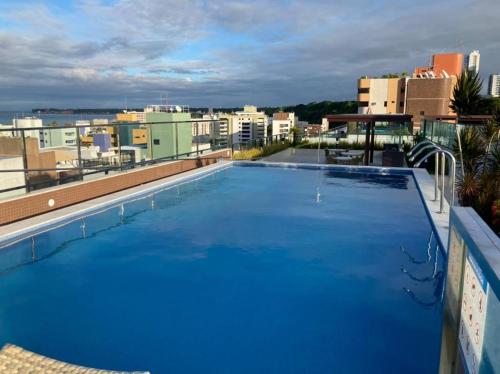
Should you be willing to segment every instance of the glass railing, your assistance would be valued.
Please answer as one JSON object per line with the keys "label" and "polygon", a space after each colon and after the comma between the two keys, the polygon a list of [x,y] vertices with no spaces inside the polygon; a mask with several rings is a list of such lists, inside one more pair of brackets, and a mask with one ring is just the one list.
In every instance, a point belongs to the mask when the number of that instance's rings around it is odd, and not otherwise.
{"label": "glass railing", "polygon": [[428,120],[424,120],[422,131],[424,136],[435,143],[450,149],[452,149],[455,141],[456,136],[457,126],[461,127],[464,125],[457,125],[454,123]]}
{"label": "glass railing", "polygon": [[98,125],[74,125],[0,129],[0,199],[6,198],[52,186],[80,180],[91,179],[121,171],[165,161],[195,157],[208,152],[225,148],[229,145],[227,120],[199,120],[146,123],[134,122],[120,122]]}

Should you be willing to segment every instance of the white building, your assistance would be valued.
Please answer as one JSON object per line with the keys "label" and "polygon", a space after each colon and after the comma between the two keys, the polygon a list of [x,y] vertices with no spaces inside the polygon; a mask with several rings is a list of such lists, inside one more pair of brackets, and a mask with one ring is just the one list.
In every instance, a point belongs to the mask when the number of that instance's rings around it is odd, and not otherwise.
{"label": "white building", "polygon": [[479,51],[475,50],[474,49],[465,59],[465,67],[468,71],[473,72],[477,74],[479,73],[480,59],[480,55]]}
{"label": "white building", "polygon": [[296,122],[297,118],[296,118],[294,113],[278,112],[273,114],[272,123],[272,136],[280,136],[284,138],[288,138],[288,134],[289,135],[292,128],[296,126]]}
{"label": "white building", "polygon": [[[223,113],[219,114],[219,118],[227,120],[228,128],[227,133],[232,144],[245,143],[256,140],[265,139],[267,134],[268,116],[263,112],[257,111],[257,106],[245,105],[243,111],[239,111],[232,114],[225,114]],[[221,137],[226,130],[221,126]]]}
{"label": "white building", "polygon": [[78,139],[77,131],[74,127],[62,128],[58,128],[44,127],[41,133],[40,143],[41,147],[50,147],[73,146],[77,146],[77,137]]}
{"label": "white building", "polygon": [[488,94],[493,97],[500,97],[500,74],[491,74],[489,78]]}
{"label": "white building", "polygon": [[[23,117],[25,118],[17,119],[18,118],[13,119],[13,127],[18,129],[21,128],[42,128],[42,120],[38,118],[34,117]],[[35,137],[39,139],[40,139],[40,131],[38,130],[30,130],[24,132],[26,138],[27,137]],[[22,136],[21,132],[19,132],[18,136]]]}

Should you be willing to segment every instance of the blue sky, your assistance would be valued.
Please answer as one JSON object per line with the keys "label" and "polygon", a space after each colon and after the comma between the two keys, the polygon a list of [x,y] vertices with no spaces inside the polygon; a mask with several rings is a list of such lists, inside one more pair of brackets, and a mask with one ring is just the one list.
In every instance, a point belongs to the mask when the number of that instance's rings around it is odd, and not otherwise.
{"label": "blue sky", "polygon": [[3,0],[0,5],[0,110],[25,109],[36,107],[121,107],[126,100],[132,107],[159,102],[161,96],[168,96],[170,102],[195,106],[226,107],[253,103],[257,105],[285,105],[325,100],[355,99],[357,78],[362,75],[375,75],[412,69],[417,65],[426,64],[433,52],[466,52],[478,48],[481,53],[481,73],[485,79],[491,73],[500,73],[500,22],[500,0],[427,0],[415,1],[361,0],[246,1],[196,0],[133,0],[23,1]]}

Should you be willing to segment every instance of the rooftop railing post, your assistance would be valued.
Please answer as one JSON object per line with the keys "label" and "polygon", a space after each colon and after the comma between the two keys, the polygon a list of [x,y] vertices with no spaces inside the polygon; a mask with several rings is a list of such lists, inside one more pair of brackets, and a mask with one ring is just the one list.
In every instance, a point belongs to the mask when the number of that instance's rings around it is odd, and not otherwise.
{"label": "rooftop railing post", "polygon": [[152,126],[153,125],[147,125],[147,130],[148,140],[147,138],[149,145],[150,153],[149,157],[150,156],[151,161],[154,161],[153,145]]}
{"label": "rooftop railing post", "polygon": [[199,154],[199,124],[200,123],[196,122],[196,152],[197,157]]}
{"label": "rooftop railing post", "polygon": [[370,124],[369,122],[365,124],[365,144],[364,161],[364,165],[367,166],[368,166],[369,162],[369,153],[370,133]]}
{"label": "rooftop railing post", "polygon": [[445,153],[441,152],[442,157],[441,158],[441,182],[440,201],[440,213],[442,213],[444,209],[444,199],[445,179],[445,170],[446,158]]}
{"label": "rooftop railing post", "polygon": [[121,147],[120,136],[117,125],[114,125],[114,131],[116,136],[116,140],[117,144],[118,152],[119,166],[120,170],[124,170],[122,168],[122,160]]}
{"label": "rooftop railing post", "polygon": [[371,132],[370,151],[370,163],[373,163],[374,152],[375,136],[375,123],[374,120],[371,124]]}
{"label": "rooftop railing post", "polygon": [[434,173],[435,179],[435,189],[434,200],[437,201],[438,197],[438,193],[439,175],[439,154],[437,154],[433,157],[435,157],[435,169]]}
{"label": "rooftop railing post", "polygon": [[174,123],[175,139],[175,159],[179,159],[179,155],[178,138],[178,126],[177,122]]}
{"label": "rooftop railing post", "polygon": [[80,137],[79,130],[77,126],[75,126],[76,131],[76,135],[77,153],[78,158],[79,176],[80,180],[83,180],[83,169],[82,165],[81,148],[81,142]]}
{"label": "rooftop railing post", "polygon": [[21,129],[23,148],[23,162],[24,174],[25,184],[27,192],[30,192],[30,185],[28,167],[27,151],[26,142],[25,132],[24,129]]}

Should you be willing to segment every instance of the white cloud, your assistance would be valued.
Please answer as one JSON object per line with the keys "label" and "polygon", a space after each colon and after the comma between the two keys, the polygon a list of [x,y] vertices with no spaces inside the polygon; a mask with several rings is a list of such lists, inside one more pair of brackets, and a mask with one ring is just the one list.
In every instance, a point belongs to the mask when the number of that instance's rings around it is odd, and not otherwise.
{"label": "white cloud", "polygon": [[33,106],[98,106],[121,105],[125,96],[139,105],[158,98],[160,92],[167,91],[173,100],[193,105],[218,106],[236,106],[248,101],[263,105],[280,105],[329,99],[354,99],[356,80],[360,75],[402,71],[427,62],[432,53],[453,50],[463,52],[477,48],[482,52],[481,69],[483,73],[497,72],[500,61],[500,25],[497,20],[500,9],[499,0],[455,0],[452,7],[448,1],[425,0],[419,3],[401,0],[397,7],[387,0],[375,3],[368,0],[246,1],[120,0],[111,4],[95,0],[78,1],[71,11],[33,4],[7,10],[0,17],[8,26],[0,26],[0,84],[0,102],[3,110],[24,105],[23,110]]}

